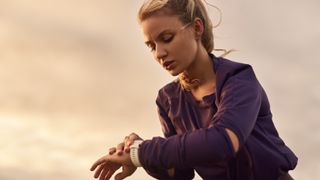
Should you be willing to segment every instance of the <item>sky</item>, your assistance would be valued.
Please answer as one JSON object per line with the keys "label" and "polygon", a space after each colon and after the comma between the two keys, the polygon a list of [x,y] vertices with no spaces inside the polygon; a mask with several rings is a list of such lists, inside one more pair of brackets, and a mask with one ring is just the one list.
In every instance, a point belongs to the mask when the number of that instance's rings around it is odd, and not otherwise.
{"label": "sky", "polygon": [[[136,20],[136,13],[143,0],[80,0],[28,0],[0,0],[0,180],[72,180],[93,179],[93,173],[89,171],[91,164],[98,158],[108,152],[109,148],[118,144],[128,134],[135,132],[146,139],[162,135],[156,111],[155,98],[160,88],[174,79],[154,61],[148,49],[144,46],[141,30]],[[319,53],[320,41],[320,2],[315,0],[284,0],[280,1],[232,0],[207,0],[222,10],[222,24],[214,30],[216,48],[237,49],[226,58],[236,61],[251,64],[260,82],[268,94],[275,123],[281,137],[299,158],[298,167],[290,174],[297,179],[320,179],[320,124],[318,117],[320,106],[320,57]],[[132,180],[151,179],[140,167],[135,174],[128,178]],[[213,24],[218,22],[220,15],[216,9],[207,6]]]}

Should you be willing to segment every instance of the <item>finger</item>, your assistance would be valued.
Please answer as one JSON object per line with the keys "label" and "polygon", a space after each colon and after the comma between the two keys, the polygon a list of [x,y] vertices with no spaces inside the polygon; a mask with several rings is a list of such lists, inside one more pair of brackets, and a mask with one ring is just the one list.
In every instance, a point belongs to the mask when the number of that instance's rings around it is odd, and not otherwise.
{"label": "finger", "polygon": [[109,170],[104,179],[105,180],[109,180],[113,174],[114,174],[115,170]]}
{"label": "finger", "polygon": [[122,155],[124,147],[124,143],[119,143],[121,144],[118,144],[116,151],[117,151],[117,155]]}
{"label": "finger", "polygon": [[123,172],[121,172],[117,174],[116,173],[115,180],[120,180],[124,179],[129,176],[133,174],[132,173],[128,174]]}
{"label": "finger", "polygon": [[123,171],[117,174],[115,177],[116,180],[121,180],[133,174],[136,169],[137,168],[133,167],[124,166],[123,169]]}
{"label": "finger", "polygon": [[126,145],[129,139],[129,136],[127,136],[125,137],[123,143],[124,141],[124,150],[126,150],[126,146],[128,145]]}
{"label": "finger", "polygon": [[130,151],[130,147],[133,143],[136,139],[137,140],[141,139],[137,134],[133,133],[132,132],[129,136],[129,137],[125,143],[124,151],[128,153]]}
{"label": "finger", "polygon": [[103,171],[104,166],[102,165],[100,165],[97,169],[94,174],[94,178],[98,178],[100,176],[102,169]]}
{"label": "finger", "polygon": [[140,138],[137,134],[133,133],[132,132],[129,136],[129,137],[128,141],[132,143],[134,142],[132,141],[138,140],[142,140],[142,138]]}
{"label": "finger", "polygon": [[114,163],[110,163],[110,167],[108,172],[106,176],[105,175],[105,179],[110,179],[113,174],[121,167],[122,167],[122,165]]}
{"label": "finger", "polygon": [[116,173],[115,180],[121,180],[125,178],[126,177],[128,176],[126,176],[122,173],[118,173],[117,175]]}
{"label": "finger", "polygon": [[[108,172],[109,171],[104,165],[104,167],[101,174],[100,175],[99,180],[104,180],[104,178]],[[97,178],[97,177],[96,176],[96,178]]]}
{"label": "finger", "polygon": [[92,171],[99,165],[108,161],[107,160],[104,155],[103,157],[99,159],[94,163],[90,169]]}
{"label": "finger", "polygon": [[94,163],[90,169],[91,171],[95,170],[97,166],[101,164],[103,161],[100,159]]}
{"label": "finger", "polygon": [[116,151],[116,149],[117,148],[113,147],[109,149],[109,154],[111,155],[115,153]]}
{"label": "finger", "polygon": [[125,145],[124,150],[127,154],[128,153],[130,152],[130,146],[133,144],[134,140],[131,140],[129,138]]}
{"label": "finger", "polygon": [[130,148],[130,147],[133,143],[134,139],[133,141],[130,137],[125,143],[124,151],[127,152],[129,152]]}
{"label": "finger", "polygon": [[129,136],[125,136],[124,141],[122,142],[126,142],[129,138]]}
{"label": "finger", "polygon": [[129,136],[129,139],[133,139],[131,138],[136,139],[141,139],[137,134],[132,132]]}
{"label": "finger", "polygon": [[124,149],[124,152],[129,153],[130,151],[130,146],[132,145],[126,145]]}

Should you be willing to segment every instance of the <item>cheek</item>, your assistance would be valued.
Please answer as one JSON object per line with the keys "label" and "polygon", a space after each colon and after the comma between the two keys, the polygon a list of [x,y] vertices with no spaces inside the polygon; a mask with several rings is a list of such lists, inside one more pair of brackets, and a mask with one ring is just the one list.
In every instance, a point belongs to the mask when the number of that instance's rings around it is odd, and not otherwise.
{"label": "cheek", "polygon": [[189,48],[187,47],[189,46],[187,42],[183,41],[178,41],[171,43],[168,47],[168,53],[172,55],[176,57],[174,58],[178,58],[180,59],[184,57]]}
{"label": "cheek", "polygon": [[160,59],[159,61],[158,59],[155,52],[152,52],[153,59],[159,64],[161,65]]}
{"label": "cheek", "polygon": [[190,53],[195,51],[196,49],[196,41],[192,34],[190,33],[186,33],[185,35],[181,37],[179,47],[180,45],[181,49],[187,53]]}
{"label": "cheek", "polygon": [[178,45],[179,52],[184,58],[186,60],[191,58],[192,59],[196,53],[197,49],[197,45],[195,41],[190,40],[190,38],[187,39],[189,40],[186,40],[182,41],[182,43]]}

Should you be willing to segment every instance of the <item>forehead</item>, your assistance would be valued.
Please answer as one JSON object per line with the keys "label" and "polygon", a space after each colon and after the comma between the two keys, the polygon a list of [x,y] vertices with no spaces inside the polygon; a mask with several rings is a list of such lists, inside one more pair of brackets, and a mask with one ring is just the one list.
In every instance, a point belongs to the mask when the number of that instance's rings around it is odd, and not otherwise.
{"label": "forehead", "polygon": [[141,28],[144,35],[145,40],[151,40],[156,38],[158,34],[159,34],[164,31],[169,30],[174,30],[182,26],[183,25],[178,16],[174,15],[155,14],[149,17],[141,22]]}

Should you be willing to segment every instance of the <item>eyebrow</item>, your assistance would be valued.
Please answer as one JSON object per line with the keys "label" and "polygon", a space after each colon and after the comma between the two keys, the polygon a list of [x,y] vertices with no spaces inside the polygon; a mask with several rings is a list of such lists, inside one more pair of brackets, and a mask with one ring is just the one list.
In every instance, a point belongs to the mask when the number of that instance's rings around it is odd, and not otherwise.
{"label": "eyebrow", "polygon": [[[157,39],[162,36],[166,33],[170,33],[174,32],[174,31],[170,29],[165,29],[167,30],[164,30],[160,33],[157,35],[155,39]],[[151,41],[146,41],[145,43],[147,46],[151,44]]]}

